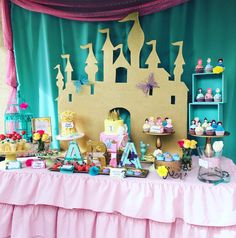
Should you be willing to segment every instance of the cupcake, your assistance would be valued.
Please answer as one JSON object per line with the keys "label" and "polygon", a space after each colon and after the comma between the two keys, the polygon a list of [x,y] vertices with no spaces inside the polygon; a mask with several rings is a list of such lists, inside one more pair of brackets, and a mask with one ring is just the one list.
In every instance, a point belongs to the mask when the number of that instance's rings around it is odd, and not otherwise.
{"label": "cupcake", "polygon": [[202,63],[202,59],[198,59],[198,63],[196,67],[195,68],[196,73],[203,73],[204,71],[204,69]]}
{"label": "cupcake", "polygon": [[149,132],[150,128],[149,120],[147,119],[146,119],[144,124],[143,127],[143,131],[145,132]]}
{"label": "cupcake", "polygon": [[225,132],[224,128],[223,127],[221,122],[218,122],[217,125],[215,132],[216,135],[219,136],[223,136]]}
{"label": "cupcake", "polygon": [[160,161],[164,161],[165,158],[163,154],[157,154],[156,156],[156,160]]}
{"label": "cupcake", "polygon": [[213,70],[213,66],[211,64],[211,60],[209,57],[207,60],[207,65],[205,67],[205,72],[207,73],[211,73]]}
{"label": "cupcake", "polygon": [[216,130],[217,126],[217,124],[215,120],[212,120],[211,123],[212,128],[213,126],[214,132]]}
{"label": "cupcake", "polygon": [[180,156],[177,154],[173,154],[172,157],[174,161],[179,161],[180,160]]}
{"label": "cupcake", "polygon": [[213,89],[209,88],[208,87],[207,92],[205,95],[205,101],[208,102],[213,102],[214,100],[212,93],[212,90]]}
{"label": "cupcake", "polygon": [[199,88],[198,91],[198,93],[196,97],[196,101],[199,102],[204,102],[205,100],[205,98],[202,92],[202,88]]}
{"label": "cupcake", "polygon": [[213,136],[215,133],[214,129],[211,125],[211,123],[209,123],[209,124],[206,128],[206,135],[211,136]]}
{"label": "cupcake", "polygon": [[206,129],[208,126],[208,121],[206,117],[205,116],[204,121],[202,125],[203,130],[206,131]]}
{"label": "cupcake", "polygon": [[171,154],[167,152],[168,153],[164,153],[164,158],[166,162],[170,162],[173,161]]}
{"label": "cupcake", "polygon": [[203,135],[204,131],[205,130],[201,127],[200,123],[196,128],[195,130],[195,134],[199,136]]}
{"label": "cupcake", "polygon": [[191,124],[192,123],[189,129],[189,133],[193,135],[195,134],[196,125],[196,121],[195,120],[192,120]]}
{"label": "cupcake", "polygon": [[173,129],[172,120],[168,118],[166,121],[167,123],[165,127],[164,128],[164,132],[168,133],[172,133],[173,131]]}
{"label": "cupcake", "polygon": [[220,91],[220,89],[218,88],[215,90],[216,94],[214,96],[214,102],[221,102],[222,101],[222,97]]}

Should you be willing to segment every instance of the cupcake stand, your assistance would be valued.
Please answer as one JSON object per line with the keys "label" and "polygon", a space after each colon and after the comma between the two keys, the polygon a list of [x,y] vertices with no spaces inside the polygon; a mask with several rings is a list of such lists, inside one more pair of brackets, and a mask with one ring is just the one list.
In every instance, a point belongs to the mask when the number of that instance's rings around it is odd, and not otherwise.
{"label": "cupcake stand", "polygon": [[222,137],[229,136],[230,134],[230,133],[226,131],[224,134],[225,135],[219,136],[215,135],[211,136],[207,135],[203,134],[205,135],[197,135],[189,133],[189,135],[194,136],[192,137],[206,138],[206,142],[204,148],[204,152],[206,156],[210,158],[211,157],[214,155],[214,152],[212,148],[212,144],[211,139],[220,138],[224,138]]}
{"label": "cupcake stand", "polygon": [[0,163],[0,169],[6,169],[6,166],[8,162],[16,162],[17,160],[17,155],[23,153],[27,152],[25,151],[27,150],[21,150],[17,151],[13,151],[5,152],[0,152],[0,155],[5,156],[5,160],[1,162]]}
{"label": "cupcake stand", "polygon": [[156,147],[157,149],[161,149],[162,145],[162,137],[165,136],[169,136],[175,133],[173,130],[171,133],[158,133],[146,132],[142,132],[146,134],[146,135],[150,135],[155,136],[157,137],[156,142]]}

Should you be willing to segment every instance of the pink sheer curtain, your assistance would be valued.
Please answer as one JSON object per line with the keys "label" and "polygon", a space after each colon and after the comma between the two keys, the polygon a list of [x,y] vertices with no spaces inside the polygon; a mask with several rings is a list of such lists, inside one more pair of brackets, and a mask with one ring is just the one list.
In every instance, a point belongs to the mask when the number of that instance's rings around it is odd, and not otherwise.
{"label": "pink sheer curtain", "polygon": [[57,17],[82,21],[107,21],[120,19],[131,12],[138,11],[140,15],[144,15],[149,14],[170,8],[188,1],[190,0],[131,0],[127,1],[121,0],[82,0],[78,1],[72,0],[1,0],[2,21],[3,27],[3,34],[4,44],[7,50],[7,72],[6,83],[13,88],[12,89],[9,99],[9,103],[15,102],[16,98],[16,91],[17,85],[15,63],[13,47],[13,44],[10,15],[10,1],[17,5],[28,10],[52,15]]}
{"label": "pink sheer curtain", "polygon": [[2,0],[1,3],[2,26],[3,30],[3,36],[4,46],[7,50],[7,67],[6,82],[11,88],[9,97],[8,101],[8,105],[16,102],[16,93],[17,85],[16,74],[15,63],[13,47],[13,43],[11,26],[10,15],[9,1],[7,0]]}

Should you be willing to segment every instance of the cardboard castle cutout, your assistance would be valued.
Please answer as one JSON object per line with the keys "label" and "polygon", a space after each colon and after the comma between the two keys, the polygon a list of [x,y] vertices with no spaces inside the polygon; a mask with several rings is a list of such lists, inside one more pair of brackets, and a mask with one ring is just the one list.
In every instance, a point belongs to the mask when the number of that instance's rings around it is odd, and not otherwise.
{"label": "cardboard castle cutout", "polygon": [[[86,148],[86,141],[90,140],[98,140],[100,132],[104,131],[104,120],[107,114],[111,109],[118,108],[123,108],[129,111],[130,115],[131,137],[132,141],[137,145],[140,140],[150,144],[151,149],[155,149],[155,144],[156,138],[142,133],[142,126],[146,117],[155,116],[168,117],[172,119],[175,130],[175,134],[170,137],[163,139],[163,151],[176,152],[177,146],[177,141],[181,138],[185,138],[187,133],[187,96],[188,90],[184,82],[180,82],[183,71],[184,59],[182,54],[183,42],[181,41],[173,43],[173,47],[178,47],[178,54],[174,63],[174,80],[169,80],[170,74],[163,68],[159,68],[160,59],[156,51],[156,39],[145,43],[152,48],[146,62],[147,68],[141,68],[140,65],[141,50],[145,42],[145,36],[139,22],[138,13],[132,13],[120,21],[120,24],[126,24],[125,22],[132,21],[133,25],[129,33],[127,40],[127,44],[130,51],[130,64],[123,54],[123,44],[114,46],[110,38],[110,31],[113,30],[108,28],[99,30],[99,34],[104,35],[105,39],[102,49],[103,55],[103,81],[95,81],[95,77],[98,70],[97,61],[93,51],[93,46],[91,43],[81,46],[81,48],[88,51],[88,58],[87,56],[85,71],[88,76],[89,85],[84,85],[82,90],[78,94],[72,79],[73,68],[70,62],[70,54],[61,54],[62,60],[66,60],[65,74],[64,77],[59,64],[54,68],[57,70],[56,83],[58,87],[58,109],[59,113],[66,110],[74,110],[78,115],[78,122],[77,120],[78,131],[84,131],[86,135],[79,143],[81,149]],[[153,91],[151,95],[145,95],[136,85],[145,82],[149,77],[151,73],[159,85]],[[117,82],[116,79],[120,76],[116,74],[121,69],[127,71],[127,82]],[[113,55],[116,50],[120,51],[117,59],[113,63]]]}

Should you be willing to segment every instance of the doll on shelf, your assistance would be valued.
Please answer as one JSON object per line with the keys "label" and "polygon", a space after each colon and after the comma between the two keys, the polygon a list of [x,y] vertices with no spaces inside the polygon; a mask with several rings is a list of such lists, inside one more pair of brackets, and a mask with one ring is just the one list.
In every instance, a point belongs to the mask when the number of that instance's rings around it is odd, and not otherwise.
{"label": "doll on shelf", "polygon": [[196,101],[199,102],[204,102],[205,100],[205,98],[202,92],[202,88],[198,88],[198,93],[196,97]]}
{"label": "doll on shelf", "polygon": [[202,129],[203,128],[205,132],[206,130],[206,129],[208,126],[208,121],[206,117],[205,116],[204,121],[202,125]]}
{"label": "doll on shelf", "polygon": [[214,102],[221,102],[222,101],[222,97],[220,91],[220,89],[218,88],[215,90],[216,94],[214,96]]}
{"label": "doll on shelf", "polygon": [[143,132],[149,132],[150,128],[150,126],[149,121],[146,117],[145,122],[143,126]]}
{"label": "doll on shelf", "polygon": [[208,87],[207,92],[205,96],[205,101],[208,102],[212,102],[213,100],[212,90],[213,89],[209,88]]}
{"label": "doll on shelf", "polygon": [[198,59],[198,63],[196,67],[195,68],[196,73],[203,73],[204,71],[204,69],[202,63],[202,59],[200,59],[202,58]]}
{"label": "doll on shelf", "polygon": [[225,67],[224,67],[223,63],[223,59],[222,58],[218,59],[218,61],[217,66],[213,68],[213,73],[219,74],[220,73],[224,72]]}
{"label": "doll on shelf", "polygon": [[211,127],[212,126],[215,131],[217,127],[217,125],[216,120],[213,119],[211,123]]}
{"label": "doll on shelf", "polygon": [[172,121],[169,117],[168,119],[166,119],[167,124],[165,125],[164,130],[165,133],[172,133],[173,132],[173,128]]}
{"label": "doll on shelf", "polygon": [[225,133],[225,131],[222,125],[222,122],[219,121],[217,124],[216,131],[215,129],[215,134],[218,136],[223,136]]}
{"label": "doll on shelf", "polygon": [[208,58],[207,61],[207,65],[205,67],[205,72],[207,73],[211,73],[213,70],[213,66],[211,64],[211,58]]}
{"label": "doll on shelf", "polygon": [[164,131],[163,124],[162,126],[162,121],[161,117],[157,117],[156,122],[156,126],[158,129],[158,133],[163,133]]}
{"label": "doll on shelf", "polygon": [[189,133],[194,135],[195,133],[196,125],[196,121],[193,119],[191,122],[190,128],[189,129]]}

